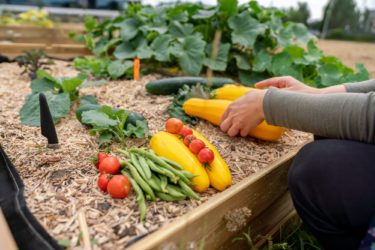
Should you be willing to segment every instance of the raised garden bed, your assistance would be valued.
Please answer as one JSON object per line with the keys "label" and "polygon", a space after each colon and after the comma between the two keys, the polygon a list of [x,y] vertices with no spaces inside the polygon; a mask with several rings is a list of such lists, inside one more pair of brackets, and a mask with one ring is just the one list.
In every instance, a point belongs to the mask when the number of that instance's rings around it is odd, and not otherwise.
{"label": "raised garden bed", "polygon": [[56,58],[65,59],[70,59],[76,57],[90,54],[89,50],[86,49],[84,45],[78,43],[69,37],[69,32],[74,32],[78,33],[83,31],[83,26],[75,24],[60,24],[54,28],[46,28],[24,25],[0,25],[0,54],[13,58],[27,51],[34,49],[43,49],[49,55]]}
{"label": "raised garden bed", "polygon": [[[25,182],[26,189],[25,194],[30,210],[51,235],[58,240],[64,240],[73,248],[80,245],[80,231],[77,216],[79,211],[84,211],[90,234],[95,246],[101,249],[121,248],[156,230],[155,235],[137,243],[152,248],[162,242],[154,237],[162,235],[166,242],[174,234],[167,234],[172,228],[163,225],[170,223],[181,231],[172,232],[184,238],[184,232],[191,232],[193,226],[211,209],[219,209],[209,216],[219,215],[208,228],[207,248],[216,248],[215,241],[221,237],[224,244],[233,233],[226,233],[224,220],[220,216],[233,209],[247,207],[254,215],[246,217],[248,222],[254,218],[254,222],[262,233],[269,231],[291,212],[291,206],[281,210],[286,216],[277,212],[279,207],[270,204],[291,204],[286,195],[286,172],[294,152],[302,145],[311,140],[311,134],[288,130],[278,143],[269,143],[249,138],[230,138],[215,127],[205,122],[201,122],[195,127],[214,144],[230,167],[233,178],[233,186],[220,194],[212,188],[201,194],[200,201],[160,202],[147,204],[149,210],[144,224],[140,223],[138,210],[134,194],[123,200],[115,200],[99,191],[96,186],[97,171],[89,160],[97,151],[97,144],[94,137],[90,136],[87,130],[75,117],[74,107],[68,117],[61,120],[56,127],[62,148],[55,150],[45,149],[46,143],[38,128],[32,128],[21,125],[18,113],[25,97],[30,91],[28,78],[20,75],[21,71],[16,64],[2,63],[0,69],[0,133],[1,143]],[[100,103],[141,112],[149,121],[151,134],[161,130],[167,117],[165,111],[172,98],[167,96],[154,96],[147,94],[144,86],[149,80],[156,79],[158,75],[148,75],[137,81],[112,81],[105,85],[82,89],[81,94],[94,94]],[[56,61],[56,65],[52,66],[51,73],[57,76],[73,76],[78,73],[65,62]],[[144,139],[127,140],[127,146],[145,146],[149,142]],[[269,226],[264,223],[268,216],[275,218]],[[216,239],[210,236],[216,230],[221,230]],[[193,235],[188,240],[202,240],[197,235]],[[243,197],[243,193],[249,193],[249,197]],[[264,212],[268,208],[275,212]],[[184,231],[186,226],[191,231]]]}

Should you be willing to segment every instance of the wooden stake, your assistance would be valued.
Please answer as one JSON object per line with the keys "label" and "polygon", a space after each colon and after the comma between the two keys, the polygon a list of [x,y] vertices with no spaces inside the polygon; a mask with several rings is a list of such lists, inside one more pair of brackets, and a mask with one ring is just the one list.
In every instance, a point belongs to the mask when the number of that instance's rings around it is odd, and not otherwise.
{"label": "wooden stake", "polygon": [[[218,54],[221,38],[221,30],[216,30],[214,38],[212,43],[211,58],[210,57],[211,62],[213,62],[215,61]],[[208,66],[207,73],[207,86],[210,87],[212,86],[213,70],[209,67]]]}
{"label": "wooden stake", "polygon": [[78,214],[78,220],[80,228],[80,229],[82,236],[84,246],[84,250],[92,250],[90,238],[89,232],[87,224],[85,217],[85,215],[84,211],[80,210]]}
{"label": "wooden stake", "polygon": [[1,207],[0,210],[0,249],[15,250],[19,249],[18,248],[12,235],[5,218],[2,212]]}
{"label": "wooden stake", "polygon": [[140,78],[140,61],[138,57],[135,57],[134,60],[134,77],[133,75],[134,80],[137,80],[137,82]]}

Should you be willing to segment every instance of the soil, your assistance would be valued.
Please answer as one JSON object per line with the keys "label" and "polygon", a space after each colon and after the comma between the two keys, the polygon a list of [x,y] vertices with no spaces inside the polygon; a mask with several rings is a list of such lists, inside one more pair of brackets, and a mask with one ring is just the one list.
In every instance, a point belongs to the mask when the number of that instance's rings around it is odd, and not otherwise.
{"label": "soil", "polygon": [[358,63],[363,63],[368,70],[371,78],[375,78],[375,43],[350,42],[346,41],[326,40],[319,40],[318,45],[327,55],[335,56],[339,58],[348,66],[353,67]]}
{"label": "soil", "polygon": [[[16,167],[25,184],[25,195],[29,209],[48,232],[58,240],[64,240],[70,244],[70,249],[82,249],[82,243],[80,237],[79,214],[84,213],[87,223],[89,233],[94,243],[94,249],[119,249],[143,235],[158,229],[164,224],[190,211],[203,202],[207,202],[218,192],[211,188],[202,194],[199,201],[182,201],[173,203],[160,201],[148,203],[148,211],[145,223],[140,223],[138,209],[134,195],[122,200],[115,200],[99,190],[96,183],[98,175],[97,170],[90,160],[98,151],[98,145],[95,137],[89,135],[87,129],[78,122],[74,112],[78,103],[73,104],[70,114],[56,125],[61,147],[55,150],[46,148],[46,139],[40,135],[40,129],[25,126],[20,123],[18,113],[24,101],[25,96],[30,93],[29,82],[26,76],[21,75],[21,69],[14,63],[1,63],[0,68],[0,142]],[[233,184],[267,166],[272,162],[312,139],[311,134],[290,130],[276,143],[264,142],[251,138],[231,138],[212,125],[202,121],[195,127],[214,144],[230,167],[233,178]],[[165,111],[171,101],[171,97],[149,95],[145,90],[144,86],[147,82],[160,76],[150,75],[144,77],[139,81],[111,81],[104,85],[81,89],[80,95],[89,94],[95,95],[100,103],[140,112],[148,119],[151,134],[164,129],[163,125],[168,117]],[[78,73],[66,62],[56,61],[56,65],[52,66],[51,73],[56,76],[73,76]],[[147,146],[149,142],[145,139],[129,139],[126,146]]]}

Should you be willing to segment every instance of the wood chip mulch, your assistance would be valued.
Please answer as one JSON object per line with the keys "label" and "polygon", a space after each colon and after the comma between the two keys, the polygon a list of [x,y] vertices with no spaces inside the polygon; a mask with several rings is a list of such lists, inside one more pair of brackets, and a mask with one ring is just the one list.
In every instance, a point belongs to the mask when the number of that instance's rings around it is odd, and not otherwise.
{"label": "wood chip mulch", "polygon": [[[145,223],[140,223],[138,209],[134,194],[123,200],[115,200],[98,190],[96,182],[99,174],[89,159],[98,152],[96,138],[89,135],[87,129],[74,117],[77,104],[73,105],[70,114],[59,122],[56,127],[61,146],[58,150],[46,149],[46,139],[40,135],[40,129],[21,125],[18,112],[24,101],[25,96],[31,92],[28,78],[20,74],[22,70],[14,63],[1,63],[0,68],[0,142],[16,167],[25,184],[25,195],[29,209],[49,233],[58,240],[70,241],[71,249],[81,249],[80,229],[77,217],[80,211],[84,211],[90,235],[93,239],[94,249],[119,249],[140,236],[156,230],[166,223],[190,211],[217,193],[213,188],[202,194],[199,201],[181,201],[176,203],[164,202],[148,203],[148,212]],[[311,135],[303,132],[288,130],[281,140],[276,143],[263,142],[250,138],[230,138],[212,125],[202,121],[195,127],[216,146],[230,167],[233,177],[233,184],[265,167],[270,163],[312,139]],[[151,134],[164,129],[163,125],[168,117],[165,111],[171,100],[169,96],[153,96],[147,93],[144,86],[149,80],[156,79],[157,75],[148,75],[137,81],[113,81],[101,86],[80,89],[80,95],[88,94],[95,95],[100,103],[140,112],[148,119]],[[78,73],[66,62],[56,60],[56,64],[52,66],[51,73],[56,76],[73,76]],[[132,139],[127,142],[127,146],[146,146],[149,142],[144,139]]]}

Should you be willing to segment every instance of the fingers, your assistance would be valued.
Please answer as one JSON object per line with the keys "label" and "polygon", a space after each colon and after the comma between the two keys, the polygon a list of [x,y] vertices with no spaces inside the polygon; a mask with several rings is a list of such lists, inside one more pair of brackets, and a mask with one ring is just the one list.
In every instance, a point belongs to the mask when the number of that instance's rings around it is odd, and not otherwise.
{"label": "fingers", "polygon": [[248,136],[251,129],[252,128],[250,124],[247,124],[245,127],[240,130],[240,133],[241,137],[245,137]]}
{"label": "fingers", "polygon": [[240,129],[240,125],[238,123],[234,123],[230,128],[227,133],[229,136],[234,137],[239,133],[241,128]]}
{"label": "fingers", "polygon": [[228,107],[224,112],[221,117],[221,119],[220,123],[221,123],[226,119],[227,119],[229,112],[230,114],[230,110],[229,107],[231,106],[228,106]]}
{"label": "fingers", "polygon": [[281,88],[285,88],[286,86],[285,81],[285,77],[275,77],[273,78],[269,78],[271,79],[264,80],[255,84],[255,87],[258,88],[265,88],[272,87]]}
{"label": "fingers", "polygon": [[226,133],[232,125],[232,120],[229,118],[225,119],[222,123],[221,121],[220,128],[221,130]]}

